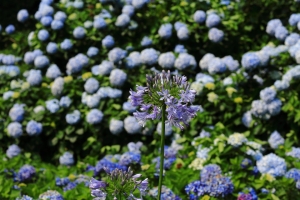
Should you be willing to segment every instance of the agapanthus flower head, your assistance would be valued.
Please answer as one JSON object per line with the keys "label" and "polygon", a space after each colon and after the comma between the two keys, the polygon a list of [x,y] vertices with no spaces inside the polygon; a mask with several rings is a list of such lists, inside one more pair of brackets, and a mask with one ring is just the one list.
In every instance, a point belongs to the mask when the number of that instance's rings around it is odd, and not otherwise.
{"label": "agapanthus flower head", "polygon": [[137,86],[137,92],[131,90],[129,98],[133,106],[140,106],[140,111],[135,112],[134,115],[137,119],[140,124],[144,126],[148,119],[160,119],[162,114],[162,109],[166,108],[167,116],[166,122],[172,126],[176,126],[182,129],[184,128],[183,124],[187,126],[191,118],[193,118],[199,110],[199,106],[190,106],[194,100],[196,92],[194,90],[190,90],[190,85],[187,81],[187,78],[184,76],[181,77],[176,75],[172,77],[169,71],[168,72],[162,71],[162,73],[158,73],[154,76],[146,75],[147,87]]}

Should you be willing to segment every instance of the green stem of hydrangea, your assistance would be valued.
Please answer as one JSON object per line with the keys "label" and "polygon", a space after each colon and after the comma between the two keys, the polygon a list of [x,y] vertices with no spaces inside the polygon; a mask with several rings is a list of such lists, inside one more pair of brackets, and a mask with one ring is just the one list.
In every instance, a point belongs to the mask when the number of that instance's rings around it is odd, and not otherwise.
{"label": "green stem of hydrangea", "polygon": [[165,103],[162,107],[162,121],[161,139],[160,150],[161,148],[160,157],[160,172],[159,177],[158,194],[158,200],[160,200],[162,185],[163,176],[164,166],[164,151],[165,135],[165,123],[166,111],[166,107]]}

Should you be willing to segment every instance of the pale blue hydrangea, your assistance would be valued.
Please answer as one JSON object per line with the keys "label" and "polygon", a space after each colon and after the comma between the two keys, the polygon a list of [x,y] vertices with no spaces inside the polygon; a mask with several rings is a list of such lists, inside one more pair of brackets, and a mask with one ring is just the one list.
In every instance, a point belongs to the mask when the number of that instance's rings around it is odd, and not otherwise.
{"label": "pale blue hydrangea", "polygon": [[51,112],[51,113],[55,113],[59,110],[60,106],[59,105],[59,101],[56,99],[51,99],[53,100],[49,100],[45,102],[46,104],[46,106],[47,110]]}
{"label": "pale blue hydrangea", "polygon": [[86,117],[86,120],[88,123],[93,125],[101,123],[102,120],[104,115],[103,114],[100,110],[96,109],[91,109],[93,110],[90,110]]}
{"label": "pale blue hydrangea", "polygon": [[73,44],[70,39],[64,39],[64,41],[60,44],[60,48],[63,50],[68,50],[72,49],[73,45]]}
{"label": "pale blue hydrangea", "polygon": [[134,13],[135,11],[134,7],[131,5],[125,5],[124,7],[123,5],[122,12],[124,14],[126,14],[131,17]]}
{"label": "pale blue hydrangea", "polygon": [[12,121],[16,121],[19,122],[23,121],[25,112],[24,107],[26,105],[22,104],[14,104],[14,106],[10,109],[9,114],[9,116]]}
{"label": "pale blue hydrangea", "polygon": [[80,121],[81,115],[80,111],[76,110],[75,110],[71,113],[67,114],[65,118],[66,118],[66,122],[71,125],[75,125],[76,124]]}
{"label": "pale blue hydrangea", "polygon": [[278,19],[273,19],[269,21],[266,28],[266,32],[269,34],[274,36],[275,34],[275,32],[276,28],[282,26],[282,24],[280,20]]}
{"label": "pale blue hydrangea", "polygon": [[23,23],[29,18],[29,14],[27,10],[25,9],[23,9],[19,11],[17,15],[17,20],[22,23]]}
{"label": "pale blue hydrangea", "polygon": [[191,55],[187,53],[180,53],[178,57],[176,59],[174,64],[175,68],[180,69],[178,70],[183,70],[189,68],[193,69],[195,68],[197,64],[195,59],[194,56]]}
{"label": "pale blue hydrangea", "polygon": [[255,68],[260,65],[260,60],[257,54],[256,54],[252,52],[247,52],[249,53],[245,53],[242,57],[242,61],[241,62],[243,67],[247,70],[251,70]]}
{"label": "pale blue hydrangea", "polygon": [[279,91],[285,90],[289,88],[290,85],[288,81],[284,80],[276,80],[274,84],[275,88]]}
{"label": "pale blue hydrangea", "polygon": [[73,30],[73,34],[74,38],[79,39],[83,39],[85,37],[86,33],[85,29],[83,27],[79,26],[77,27]]}
{"label": "pale blue hydrangea", "polygon": [[104,18],[109,18],[110,19],[112,17],[110,13],[110,12],[105,9],[102,9],[98,16]]}
{"label": "pale blue hydrangea", "polygon": [[141,65],[141,62],[140,53],[136,51],[132,51],[134,52],[131,52],[127,58],[125,60],[126,67],[130,69],[137,67]]}
{"label": "pale blue hydrangea", "polygon": [[117,69],[113,69],[110,74],[109,78],[110,82],[111,85],[119,87],[123,86],[125,82],[127,79],[127,75],[123,70]]}
{"label": "pale blue hydrangea", "polygon": [[135,7],[133,8],[139,9],[143,7],[148,1],[146,0],[132,0],[131,4]]}
{"label": "pale blue hydrangea", "polygon": [[254,116],[259,117],[263,117],[263,115],[267,113],[268,109],[267,111],[267,106],[265,102],[261,100],[254,100],[251,105],[251,112]]}
{"label": "pale blue hydrangea", "polygon": [[93,27],[93,22],[88,20],[84,22],[84,28],[89,29]]}
{"label": "pale blue hydrangea", "polygon": [[61,77],[57,77],[54,81],[52,85],[51,86],[51,93],[55,96],[60,96],[62,94],[64,87],[64,79]]}
{"label": "pale blue hydrangea", "polygon": [[31,69],[29,72],[27,77],[26,80],[31,86],[35,86],[40,85],[40,84],[42,81],[42,75],[40,70],[37,70]]}
{"label": "pale blue hydrangea", "polygon": [[272,116],[274,116],[278,115],[281,111],[282,102],[279,99],[275,98],[275,99],[271,101],[271,102],[267,104],[268,109],[268,113]]}
{"label": "pale blue hydrangea", "polygon": [[258,150],[254,150],[249,148],[246,152],[246,154],[253,157],[253,159],[255,159],[257,161],[261,160],[263,156],[261,152]]}
{"label": "pale blue hydrangea", "polygon": [[50,36],[49,32],[47,30],[43,29],[39,31],[38,34],[38,38],[40,41],[44,41],[48,40],[48,39]]}
{"label": "pale blue hydrangea", "polygon": [[256,75],[254,75],[253,78],[258,84],[263,85],[264,81],[260,76]]}
{"label": "pale blue hydrangea", "polygon": [[83,104],[85,104],[90,108],[94,108],[98,106],[100,101],[100,96],[97,94],[89,95],[85,92],[82,93],[82,98],[81,100]]}
{"label": "pale blue hydrangea", "polygon": [[110,132],[115,135],[116,135],[120,134],[123,131],[124,127],[124,122],[120,120],[113,119],[110,121],[109,128]]}
{"label": "pale blue hydrangea", "polygon": [[98,89],[99,88],[99,84],[98,80],[95,80],[97,79],[90,77],[92,78],[90,78],[85,82],[84,87],[85,91],[91,94],[95,93]]}
{"label": "pale blue hydrangea", "polygon": [[56,64],[51,64],[49,68],[48,68],[46,73],[46,77],[51,79],[55,79],[60,76],[61,76],[61,72],[59,68]]}
{"label": "pale blue hydrangea", "polygon": [[52,42],[49,42],[46,48],[46,50],[49,54],[53,54],[57,52],[58,51],[58,47],[56,43]]}
{"label": "pale blue hydrangea", "polygon": [[104,39],[103,37],[102,44],[102,46],[108,49],[112,48],[113,47],[115,43],[114,39],[111,35],[107,35]]}
{"label": "pale blue hydrangea", "polygon": [[265,174],[269,174],[275,177],[282,176],[285,174],[287,166],[286,167],[286,163],[284,159],[276,155],[276,154],[271,153],[265,156],[261,159],[257,161],[257,167],[260,173]]}
{"label": "pale blue hydrangea", "polygon": [[59,30],[63,28],[64,27],[64,23],[62,21],[58,20],[53,20],[51,23],[51,29],[57,31],[55,30]]}
{"label": "pale blue hydrangea", "polygon": [[84,2],[80,1],[74,1],[73,6],[74,8],[78,9],[82,9],[84,6]]}
{"label": "pale blue hydrangea", "polygon": [[194,13],[193,18],[195,22],[201,24],[199,23],[203,23],[206,19],[206,13],[205,12],[201,10],[198,10]]}
{"label": "pale blue hydrangea", "polygon": [[216,27],[214,26],[220,25],[218,24],[222,21],[221,20],[220,16],[215,13],[212,13],[208,15],[206,19],[206,26],[209,28]]}
{"label": "pale blue hydrangea", "polygon": [[5,28],[5,32],[8,34],[11,34],[15,32],[15,28],[14,25],[9,25]]}
{"label": "pale blue hydrangea", "polygon": [[116,21],[115,24],[117,27],[127,27],[125,26],[129,25],[130,21],[130,16],[126,14],[122,14],[118,16]]}
{"label": "pale blue hydrangea", "polygon": [[65,22],[65,21],[67,18],[67,16],[65,12],[61,11],[57,11],[54,16],[54,19],[57,20],[64,22]]}
{"label": "pale blue hydrangea", "polygon": [[197,149],[196,156],[198,158],[200,158],[206,160],[208,159],[210,150],[211,150],[211,148],[203,147],[201,146],[203,145],[199,145]]}
{"label": "pale blue hydrangea", "polygon": [[159,54],[155,49],[151,48],[146,48],[148,49],[145,49],[141,52],[140,57],[143,64],[149,65],[153,65],[157,63]]}
{"label": "pale blue hydrangea", "polygon": [[150,38],[146,36],[144,36],[141,42],[141,46],[146,47],[152,45],[152,41],[151,38]]}
{"label": "pale blue hydrangea", "polygon": [[104,19],[100,17],[98,17],[94,19],[93,26],[94,28],[99,30],[102,29],[106,28],[107,26],[107,25]]}
{"label": "pale blue hydrangea", "polygon": [[[173,132],[172,127],[173,126],[168,123],[165,123],[165,134],[166,136],[170,136]],[[162,122],[159,122],[157,125],[156,130],[159,135],[161,135],[162,127]]]}
{"label": "pale blue hydrangea", "polygon": [[98,66],[97,65],[98,69],[98,74],[101,75],[109,75],[113,69],[114,67],[113,63],[109,61],[105,60]]}
{"label": "pale blue hydrangea", "polygon": [[51,6],[45,4],[41,5],[40,3],[39,11],[40,11],[42,16],[52,16],[54,12],[54,8]]}
{"label": "pale blue hydrangea", "polygon": [[24,62],[27,64],[33,64],[34,63],[34,59],[38,56],[32,52],[26,52],[24,56]]}
{"label": "pale blue hydrangea", "polygon": [[132,106],[132,104],[131,103],[127,101],[128,102],[124,102],[122,106],[122,109],[129,112],[130,113],[132,113],[136,111],[137,109],[137,107],[136,106]]}
{"label": "pale blue hydrangea", "polygon": [[87,54],[89,57],[93,57],[97,55],[99,51],[99,49],[95,47],[89,47],[88,52],[87,50]]}
{"label": "pale blue hydrangea", "polygon": [[97,91],[97,95],[101,98],[120,98],[122,95],[122,90],[117,89],[109,87],[99,87],[101,88]]}
{"label": "pale blue hydrangea", "polygon": [[59,161],[61,165],[63,165],[70,166],[74,164],[74,159],[73,154],[69,152],[65,152],[62,156],[59,157]]}
{"label": "pale blue hydrangea", "polygon": [[159,34],[161,38],[167,39],[171,37],[172,35],[172,24],[168,23],[169,24],[162,24],[159,29],[158,31],[158,35]]}
{"label": "pale blue hydrangea", "polygon": [[45,67],[49,65],[49,60],[47,56],[41,55],[39,56],[37,56],[34,60],[34,64],[36,68],[40,69]]}
{"label": "pale blue hydrangea", "polygon": [[[204,129],[202,129],[199,135],[200,138],[209,138],[211,136],[210,132]],[[205,128],[212,130],[215,128],[212,126],[209,126]]]}
{"label": "pale blue hydrangea", "polygon": [[122,49],[118,47],[116,47],[114,48],[113,49],[109,51],[108,56],[109,61],[114,62],[112,63],[117,63],[121,61],[124,57],[125,59],[126,53],[127,52]]}
{"label": "pale blue hydrangea", "polygon": [[71,97],[66,96],[62,96],[64,97],[61,97],[59,104],[60,106],[64,108],[68,108],[72,102],[73,101],[69,98]]}
{"label": "pale blue hydrangea", "polygon": [[39,195],[39,199],[48,199],[53,200],[51,199],[55,200],[53,199],[58,200],[63,200],[63,196],[58,192],[54,190],[49,190]]}
{"label": "pale blue hydrangea", "polygon": [[173,53],[174,52],[168,52],[160,54],[159,58],[158,59],[158,63],[161,67],[166,69],[170,69],[174,67],[176,57],[175,56]]}
{"label": "pale blue hydrangea", "polygon": [[216,57],[212,54],[210,53],[206,53],[208,54],[205,54],[202,58],[199,63],[200,68],[203,70],[208,70],[208,66],[211,61],[212,60]]}
{"label": "pale blue hydrangea", "polygon": [[196,82],[201,83],[205,84],[204,85],[208,83],[212,83],[214,82],[214,78],[211,76],[206,74],[200,73],[198,73],[195,78],[196,80]]}
{"label": "pale blue hydrangea", "polygon": [[224,86],[232,85],[233,83],[233,81],[231,77],[225,77],[227,78],[223,79],[223,81],[222,81]]}
{"label": "pale blue hydrangea", "polygon": [[244,134],[239,133],[236,133],[232,134],[228,137],[227,142],[229,144],[233,146],[234,147],[238,147],[242,145],[248,141]]}
{"label": "pale blue hydrangea", "polygon": [[291,13],[289,20],[289,24],[292,26],[296,26],[297,24],[300,20],[300,13],[293,13],[292,15]]}
{"label": "pale blue hydrangea", "polygon": [[272,147],[270,148],[276,149],[281,145],[283,145],[285,141],[283,137],[281,136],[279,132],[275,131],[274,131],[270,136],[268,140],[269,144]]}
{"label": "pale blue hydrangea", "polygon": [[290,35],[286,37],[284,44],[287,46],[289,46],[289,47],[294,45],[299,41],[300,37],[300,35],[297,33],[291,33]]}
{"label": "pale blue hydrangea", "polygon": [[3,55],[1,60],[3,64],[8,65],[14,65],[17,60],[17,58],[13,55]]}
{"label": "pale blue hydrangea", "polygon": [[21,150],[18,145],[14,144],[12,145],[10,145],[6,151],[6,154],[8,158],[12,158],[19,155],[21,152]]}
{"label": "pale blue hydrangea", "polygon": [[135,117],[131,116],[127,116],[124,120],[124,129],[125,129],[127,133],[132,134],[134,134],[141,133],[142,129],[142,127],[138,122]]}
{"label": "pale blue hydrangea", "polygon": [[178,21],[176,23],[175,21],[174,27],[176,31],[179,31],[179,29],[184,27],[187,28],[187,25],[185,23]]}
{"label": "pale blue hydrangea", "polygon": [[284,41],[286,37],[287,37],[289,33],[287,29],[283,26],[280,26],[276,28],[275,33],[275,37],[279,40]]}
{"label": "pale blue hydrangea", "polygon": [[186,53],[187,51],[183,45],[178,44],[178,45],[175,46],[174,51],[174,52],[179,53]]}
{"label": "pale blue hydrangea", "polygon": [[77,73],[81,71],[83,67],[87,66],[89,62],[89,58],[83,54],[80,53],[78,54],[74,57],[73,57],[70,59],[69,60],[66,67],[67,68],[67,72],[68,74],[72,74]]}
{"label": "pale blue hydrangea", "polygon": [[4,91],[2,98],[4,99],[2,100],[7,100],[13,96],[14,92],[12,91],[7,91],[5,93]]}
{"label": "pale blue hydrangea", "polygon": [[19,138],[22,134],[23,133],[22,129],[22,125],[18,122],[11,122],[7,127],[7,131],[9,136],[11,136],[15,138]]}
{"label": "pale blue hydrangea", "polygon": [[36,135],[36,136],[41,134],[42,130],[42,124],[37,122],[33,120],[30,120],[27,124],[26,129],[26,133],[27,131],[28,135],[32,136]]}
{"label": "pale blue hydrangea", "polygon": [[46,27],[50,26],[53,20],[54,19],[50,16],[43,16],[40,21],[42,25]]}
{"label": "pale blue hydrangea", "polygon": [[233,72],[237,70],[239,66],[239,64],[237,60],[234,60],[232,56],[226,56],[222,58],[222,60],[225,64],[228,69]]}
{"label": "pale blue hydrangea", "polygon": [[35,11],[34,18],[39,21],[42,17],[42,13],[40,11],[37,11],[36,13]]}
{"label": "pale blue hydrangea", "polygon": [[180,40],[187,40],[189,37],[189,31],[187,27],[181,27],[177,32],[177,36],[179,39]]}
{"label": "pale blue hydrangea", "polygon": [[292,147],[292,150],[291,151],[286,153],[287,156],[290,156],[295,158],[300,159],[300,148]]}
{"label": "pale blue hydrangea", "polygon": [[259,57],[260,61],[259,67],[260,66],[267,66],[269,62],[270,57],[268,53],[264,51],[259,51],[254,53]]}
{"label": "pale blue hydrangea", "polygon": [[208,62],[208,72],[211,74],[221,73],[225,72],[227,68],[226,67],[225,63],[221,60],[223,59],[217,58],[216,57],[212,59]]}
{"label": "pale blue hydrangea", "polygon": [[276,97],[276,90],[272,89],[274,88],[268,87],[260,91],[260,97],[264,102],[269,103]]}
{"label": "pale blue hydrangea", "polygon": [[216,28],[211,28],[208,33],[208,37],[212,42],[217,43],[221,42],[222,41],[224,37],[224,33],[223,31]]}

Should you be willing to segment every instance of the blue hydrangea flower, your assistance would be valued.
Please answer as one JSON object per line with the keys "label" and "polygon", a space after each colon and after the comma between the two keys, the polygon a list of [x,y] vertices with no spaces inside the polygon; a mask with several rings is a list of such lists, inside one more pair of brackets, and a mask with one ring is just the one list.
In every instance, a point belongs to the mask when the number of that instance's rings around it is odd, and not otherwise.
{"label": "blue hydrangea flower", "polygon": [[81,115],[79,111],[78,110],[74,110],[73,112],[66,115],[66,122],[71,125],[75,125],[76,124],[80,121]]}
{"label": "blue hydrangea flower", "polygon": [[291,33],[290,35],[286,37],[284,44],[287,46],[292,46],[296,44],[300,38],[300,35],[297,33]]}
{"label": "blue hydrangea flower", "polygon": [[99,65],[99,75],[109,75],[113,69],[114,67],[113,63],[109,61],[105,60]]}
{"label": "blue hydrangea flower", "polygon": [[158,64],[163,68],[169,69],[174,67],[175,62],[175,58],[176,59],[174,54],[172,53],[174,52],[168,52],[160,54],[158,61]]}
{"label": "blue hydrangea flower", "polygon": [[36,171],[34,167],[30,165],[26,164],[21,167],[16,175],[15,180],[19,182],[24,182],[29,181],[36,175]]}
{"label": "blue hydrangea flower", "polygon": [[149,37],[145,36],[144,36],[141,42],[141,46],[146,47],[152,45],[152,41]]}
{"label": "blue hydrangea flower", "polygon": [[34,18],[39,21],[42,17],[42,15],[41,11],[37,11],[36,13],[35,11]]}
{"label": "blue hydrangea flower", "polygon": [[74,8],[78,9],[82,9],[84,6],[84,2],[80,1],[74,1],[73,6]]}
{"label": "blue hydrangea flower", "polygon": [[53,100],[49,100],[45,102],[46,104],[46,106],[47,110],[48,110],[52,113],[56,113],[59,109],[60,108],[59,103],[60,102],[56,99],[51,99]]}
{"label": "blue hydrangea flower", "polygon": [[93,26],[94,28],[99,30],[102,29],[106,28],[107,25],[104,19],[100,17],[98,17],[94,19]]}
{"label": "blue hydrangea flower", "polygon": [[54,8],[51,6],[44,4],[42,4],[39,9],[39,12],[40,10],[42,16],[52,16],[54,12]]}
{"label": "blue hydrangea flower", "polygon": [[158,58],[159,54],[155,49],[151,48],[146,48],[148,49],[145,49],[141,52],[140,57],[143,64],[149,65],[153,65],[157,63]]}
{"label": "blue hydrangea flower", "polygon": [[95,93],[98,89],[99,88],[99,84],[98,80],[97,80],[94,78],[89,78],[84,85],[84,87],[85,91],[91,94]]}
{"label": "blue hydrangea flower", "polygon": [[57,11],[54,16],[54,20],[59,20],[57,21],[65,22],[65,21],[67,18],[67,16],[65,12],[61,11]]}
{"label": "blue hydrangea flower", "polygon": [[254,53],[259,57],[260,61],[259,67],[260,66],[267,66],[269,62],[270,56],[267,52],[263,51],[259,51]]}
{"label": "blue hydrangea flower", "polygon": [[271,148],[276,149],[281,145],[283,145],[285,141],[283,137],[281,136],[279,132],[275,131],[274,131],[270,136],[268,140],[269,144],[270,144]]}
{"label": "blue hydrangea flower", "polygon": [[286,153],[287,156],[290,156],[295,158],[300,159],[300,148],[292,147],[292,150],[291,151]]}
{"label": "blue hydrangea flower", "polygon": [[148,1],[146,0],[132,0],[131,4],[135,7],[133,8],[139,9],[143,7]]}
{"label": "blue hydrangea flower", "polygon": [[179,44],[175,46],[174,51],[174,52],[179,53],[186,53],[187,51],[183,45],[179,45]]}
{"label": "blue hydrangea flower", "polygon": [[278,19],[273,19],[269,21],[266,28],[266,32],[271,35],[274,36],[275,34],[275,32],[276,28],[282,26],[282,24],[280,20]]}
{"label": "blue hydrangea flower", "polygon": [[87,66],[89,62],[89,58],[83,54],[80,53],[78,54],[74,57],[73,57],[70,59],[69,60],[66,67],[67,68],[67,72],[68,74],[72,74],[77,73],[81,71],[83,67]]}
{"label": "blue hydrangea flower", "polygon": [[49,65],[49,60],[46,56],[42,55],[38,56],[34,59],[34,64],[36,68],[40,69],[45,67]]}
{"label": "blue hydrangea flower", "polygon": [[279,40],[284,41],[286,37],[287,37],[289,33],[287,29],[283,26],[280,26],[276,28],[275,31],[275,37]]}
{"label": "blue hydrangea flower", "polygon": [[60,106],[64,108],[68,108],[70,105],[72,101],[70,98],[71,97],[66,96],[62,96],[64,97],[61,97],[59,104]]}
{"label": "blue hydrangea flower", "polygon": [[132,52],[131,52],[127,58],[125,60],[126,67],[130,69],[137,67],[141,65],[141,62],[140,53],[136,51]]}
{"label": "blue hydrangea flower", "polygon": [[42,124],[37,122],[33,120],[30,120],[27,124],[26,129],[26,133],[27,131],[28,135],[32,136],[41,134],[42,130]]}
{"label": "blue hydrangea flower", "polygon": [[48,39],[50,36],[49,32],[47,30],[43,29],[39,31],[38,34],[38,38],[40,41],[44,41],[48,40]]}
{"label": "blue hydrangea flower", "polygon": [[57,52],[58,51],[58,47],[56,43],[52,42],[49,42],[46,48],[46,50],[49,54],[53,54]]}
{"label": "blue hydrangea flower", "polygon": [[122,106],[122,109],[129,112],[130,113],[132,113],[136,111],[137,107],[136,106],[132,106],[130,102],[126,101],[128,102],[124,102]]}
{"label": "blue hydrangea flower", "polygon": [[19,155],[21,152],[21,150],[18,145],[14,144],[12,145],[10,145],[6,151],[6,154],[8,158],[12,158]]}
{"label": "blue hydrangea flower", "polygon": [[43,16],[40,21],[42,25],[46,27],[50,26],[53,20],[54,19],[50,16]]}
{"label": "blue hydrangea flower", "polygon": [[221,20],[220,16],[215,13],[212,13],[208,15],[206,19],[206,26],[209,28],[216,27],[214,26],[220,25],[218,24],[222,21]]}
{"label": "blue hydrangea flower", "polygon": [[195,22],[201,24],[199,23],[203,23],[206,19],[206,13],[205,12],[201,10],[198,10],[194,13],[193,18]]}
{"label": "blue hydrangea flower", "polygon": [[276,80],[274,84],[275,88],[279,91],[288,89],[290,85],[288,81],[284,80]]}
{"label": "blue hydrangea flower", "polygon": [[300,20],[300,14],[298,13],[293,13],[292,15],[291,13],[289,20],[289,24],[292,26],[296,26],[297,24]]}
{"label": "blue hydrangea flower", "polygon": [[61,77],[57,77],[54,81],[52,85],[51,86],[51,93],[55,96],[60,96],[62,94],[64,87],[64,79]]}
{"label": "blue hydrangea flower", "polygon": [[25,9],[23,9],[19,11],[17,15],[17,20],[22,23],[23,23],[28,19],[29,15],[28,11]]}
{"label": "blue hydrangea flower", "polygon": [[225,77],[227,78],[223,79],[223,81],[222,81],[224,86],[232,85],[233,83],[233,81],[231,77]]}
{"label": "blue hydrangea flower", "polygon": [[122,14],[118,16],[116,21],[115,24],[117,27],[125,27],[129,24],[130,20],[130,16],[126,14]]}
{"label": "blue hydrangea flower", "polygon": [[197,64],[195,59],[194,56],[191,55],[187,53],[180,53],[176,60],[175,61],[175,65],[174,63],[175,68],[180,69],[178,70],[183,70],[189,68],[189,67],[193,69],[194,68],[195,68]]}
{"label": "blue hydrangea flower", "polygon": [[7,127],[8,135],[13,137],[16,138],[20,137],[22,134],[23,133],[22,129],[22,125],[18,122],[11,122]]}
{"label": "blue hydrangea flower", "polygon": [[141,160],[141,154],[136,152],[125,152],[125,153],[121,155],[119,162],[119,164],[126,166],[127,166],[131,164],[140,164]]}
{"label": "blue hydrangea flower", "polygon": [[95,47],[89,47],[88,52],[87,50],[87,54],[89,57],[93,57],[97,55],[99,51],[99,49]]}
{"label": "blue hydrangea flower", "polygon": [[120,120],[113,119],[110,121],[109,128],[110,132],[115,135],[116,135],[120,134],[123,131],[124,127],[124,122]]}
{"label": "blue hydrangea flower", "polygon": [[14,25],[9,25],[5,28],[5,32],[8,34],[11,34],[15,32],[15,28]]}
{"label": "blue hydrangea flower", "polygon": [[83,39],[85,37],[86,33],[85,29],[83,27],[79,26],[77,27],[73,30],[73,36],[77,39]]}
{"label": "blue hydrangea flower", "polygon": [[124,120],[124,129],[125,129],[127,133],[132,134],[136,134],[141,132],[142,128],[142,127],[138,122],[135,117],[131,116],[127,116]]}
{"label": "blue hydrangea flower", "polygon": [[26,105],[22,104],[14,104],[14,106],[10,109],[9,113],[9,117],[10,117],[12,121],[20,122],[22,121],[24,117],[25,111],[23,107]]}
{"label": "blue hydrangea flower", "polygon": [[110,74],[109,78],[111,85],[119,87],[123,86],[123,85],[127,79],[127,75],[123,70],[117,69],[113,69]]}
{"label": "blue hydrangea flower", "polygon": [[201,83],[205,84],[204,85],[208,83],[212,83],[214,82],[214,78],[211,76],[206,74],[200,73],[198,73],[195,78],[196,80],[196,82]]}
{"label": "blue hydrangea flower", "polygon": [[114,62],[112,63],[117,63],[123,59],[124,57],[125,59],[126,53],[127,52],[122,49],[118,47],[116,47],[114,48],[113,49],[109,51],[108,55],[109,61]]}
{"label": "blue hydrangea flower", "polygon": [[264,102],[269,103],[276,97],[276,90],[272,89],[274,88],[268,87],[260,91],[260,97]]}
{"label": "blue hydrangea flower", "polygon": [[185,27],[181,27],[177,32],[177,36],[179,39],[180,40],[187,40],[189,37],[189,32],[188,28],[184,26]]}
{"label": "blue hydrangea flower", "polygon": [[200,68],[203,70],[208,70],[208,66],[211,61],[212,60],[216,57],[212,54],[210,53],[206,53],[208,54],[205,54],[202,58],[199,63]]}
{"label": "blue hydrangea flower", "polygon": [[[166,136],[170,136],[173,132],[172,127],[170,124],[166,123],[165,124],[165,134]],[[157,124],[156,131],[157,131],[160,136],[161,134],[162,126],[162,122],[160,122]]]}
{"label": "blue hydrangea flower", "polygon": [[227,68],[226,67],[225,63],[221,60],[223,59],[218,58],[215,58],[211,59],[208,63],[208,72],[211,74],[221,73],[225,72]]}
{"label": "blue hydrangea flower", "polygon": [[247,70],[251,70],[255,68],[260,65],[260,60],[258,56],[257,55],[257,54],[251,52],[247,52],[249,53],[245,53],[242,57],[242,61],[241,62],[243,67]]}
{"label": "blue hydrangea flower", "polygon": [[[170,200],[168,199],[177,200],[181,200],[181,198],[175,194],[170,189],[163,185],[162,184],[161,195],[160,199],[163,200]],[[158,188],[156,187],[152,189],[148,192],[150,196],[155,197],[153,198],[157,198],[158,194]]]}
{"label": "blue hydrangea flower", "polygon": [[36,57],[34,53],[32,52],[26,52],[24,56],[24,62],[27,64],[33,64],[34,60]]}
{"label": "blue hydrangea flower", "polygon": [[115,42],[113,37],[109,35],[108,35],[104,38],[103,38],[102,42],[102,46],[108,49],[112,48],[114,46]]}
{"label": "blue hydrangea flower", "polygon": [[264,114],[266,114],[268,110],[267,111],[267,106],[265,102],[261,100],[254,100],[251,105],[251,113],[255,116],[260,118],[264,116]]}
{"label": "blue hydrangea flower", "polygon": [[300,170],[295,168],[294,168],[290,169],[290,170],[286,172],[285,177],[287,178],[291,178],[295,180],[295,181],[299,181],[300,179]]}
{"label": "blue hydrangea flower", "polygon": [[161,38],[166,39],[170,38],[172,35],[172,24],[168,23],[169,24],[162,24],[159,29],[158,31],[158,35],[159,34]]}
{"label": "blue hydrangea flower", "polygon": [[51,79],[55,79],[60,76],[61,76],[61,72],[59,68],[56,64],[52,64],[47,70],[46,75],[46,77]]}
{"label": "blue hydrangea flower", "polygon": [[65,152],[62,156],[59,157],[59,161],[61,165],[64,165],[69,166],[74,164],[74,159],[73,154],[69,152]]}
{"label": "blue hydrangea flower", "polygon": [[8,91],[2,94],[4,95],[2,96],[3,98],[3,100],[7,100],[13,96],[14,92],[12,91]]}
{"label": "blue hydrangea flower", "polygon": [[285,175],[286,169],[286,163],[284,159],[276,155],[276,154],[271,153],[267,155],[261,158],[261,159],[257,161],[257,167],[260,173],[265,174],[269,174],[275,177],[281,176]]}
{"label": "blue hydrangea flower", "polygon": [[122,12],[124,14],[126,14],[131,17],[134,13],[135,11],[134,7],[131,5],[125,5],[124,7],[123,5]]}
{"label": "blue hydrangea flower", "polygon": [[185,23],[178,21],[176,23],[175,21],[174,27],[176,31],[179,31],[179,29],[184,27],[187,28],[187,25]]}
{"label": "blue hydrangea flower", "polygon": [[1,60],[3,64],[8,65],[14,65],[17,60],[17,58],[13,55],[3,55]]}
{"label": "blue hydrangea flower", "polygon": [[82,103],[87,105],[88,107],[93,108],[97,107],[99,104],[100,100],[100,96],[97,94],[89,95],[88,96],[86,92],[83,92],[82,95]]}
{"label": "blue hydrangea flower", "polygon": [[45,108],[43,106],[39,105],[40,106],[36,106],[33,110],[34,113],[44,112],[45,110]]}
{"label": "blue hydrangea flower", "polygon": [[102,120],[104,115],[103,114],[100,110],[96,109],[91,109],[93,110],[90,110],[86,117],[86,120],[88,123],[93,125],[101,123]]}
{"label": "blue hydrangea flower", "polygon": [[58,192],[54,190],[49,190],[39,195],[39,199],[51,199],[60,200],[64,200],[62,195]]}
{"label": "blue hydrangea flower", "polygon": [[251,124],[252,120],[252,116],[250,111],[247,111],[247,112],[243,114],[242,121],[242,122],[244,125],[245,126],[249,128]]}
{"label": "blue hydrangea flower", "polygon": [[37,70],[31,69],[29,72],[27,77],[26,80],[31,86],[35,86],[40,85],[40,84],[42,81],[42,75],[40,70]]}
{"label": "blue hydrangea flower", "polygon": [[102,87],[98,90],[97,95],[101,98],[120,98],[122,95],[122,90],[117,89],[109,87]]}
{"label": "blue hydrangea flower", "polygon": [[216,28],[212,28],[209,30],[208,37],[212,42],[217,43],[218,43],[222,41],[224,37],[224,33],[223,31]]}
{"label": "blue hydrangea flower", "polygon": [[67,39],[63,39],[65,40],[60,44],[60,48],[63,50],[68,50],[72,49],[73,45],[71,41],[72,40]]}
{"label": "blue hydrangea flower", "polygon": [[84,22],[84,27],[87,29],[89,29],[93,27],[93,22],[88,20]]}
{"label": "blue hydrangea flower", "polygon": [[267,104],[268,109],[268,113],[272,116],[276,116],[277,115],[281,112],[281,108],[282,104],[280,100],[276,98],[275,99],[271,101],[271,102]]}
{"label": "blue hydrangea flower", "polygon": [[237,70],[239,66],[239,64],[237,60],[234,60],[232,56],[226,56],[222,58],[222,60],[225,64],[228,69],[233,72]]}
{"label": "blue hydrangea flower", "polygon": [[62,21],[58,20],[53,20],[51,23],[51,29],[54,30],[59,30],[63,28],[64,27],[64,23]]}

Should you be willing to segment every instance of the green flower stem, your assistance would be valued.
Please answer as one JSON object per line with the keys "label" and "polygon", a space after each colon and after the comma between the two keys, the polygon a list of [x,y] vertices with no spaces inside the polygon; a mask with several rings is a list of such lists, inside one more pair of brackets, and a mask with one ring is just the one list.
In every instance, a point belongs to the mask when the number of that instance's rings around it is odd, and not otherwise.
{"label": "green flower stem", "polygon": [[162,185],[163,174],[164,166],[164,151],[165,135],[165,124],[166,110],[166,106],[165,103],[162,107],[162,123],[161,138],[161,142],[160,146],[161,150],[160,155],[160,172],[159,177],[158,194],[158,200],[160,200]]}

